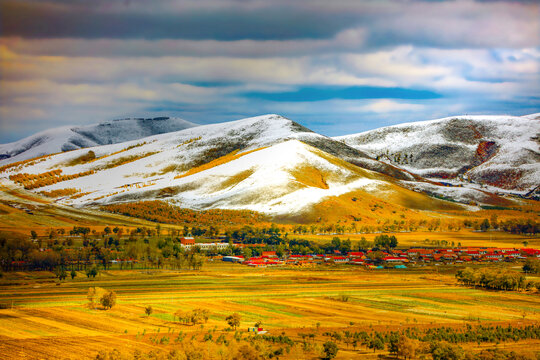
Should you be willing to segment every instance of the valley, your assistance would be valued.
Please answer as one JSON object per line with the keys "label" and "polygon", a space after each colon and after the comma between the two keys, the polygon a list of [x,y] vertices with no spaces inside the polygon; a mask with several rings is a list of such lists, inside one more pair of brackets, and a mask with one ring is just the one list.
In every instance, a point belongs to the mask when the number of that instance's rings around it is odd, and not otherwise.
{"label": "valley", "polygon": [[[539,170],[532,135],[539,128],[535,116],[513,118],[446,119],[382,129],[341,138],[327,138],[279,115],[267,115],[218,124],[197,125],[170,118],[144,122],[144,127],[117,140],[100,137],[58,154],[55,146],[68,141],[61,132],[50,153],[23,158],[37,149],[19,152],[17,163],[3,160],[0,175],[0,352],[9,358],[124,359],[320,359],[334,350],[336,359],[413,357],[436,358],[441,351],[454,352],[457,359],[511,359],[513,355],[533,360],[540,343],[540,281],[538,265],[540,204],[535,196]],[[506,138],[495,130],[499,122],[521,122]],[[519,154],[519,175],[504,183],[490,180],[505,177]],[[470,129],[476,135],[462,143],[459,138]],[[406,147],[408,136],[426,140]],[[448,156],[449,142],[458,155]],[[115,131],[121,131],[125,125],[121,120]]]}

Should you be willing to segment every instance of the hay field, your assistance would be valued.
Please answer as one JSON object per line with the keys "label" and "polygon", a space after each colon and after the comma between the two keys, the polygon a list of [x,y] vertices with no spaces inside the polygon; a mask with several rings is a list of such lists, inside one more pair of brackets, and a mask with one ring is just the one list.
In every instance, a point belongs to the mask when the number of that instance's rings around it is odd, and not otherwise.
{"label": "hay field", "polygon": [[[324,267],[305,269],[254,269],[220,262],[207,264],[202,271],[115,271],[103,272],[94,280],[89,280],[80,272],[76,278],[57,285],[49,272],[6,273],[0,283],[0,302],[9,308],[0,310],[0,352],[7,358],[49,358],[74,359],[94,357],[100,349],[115,348],[127,351],[137,350],[146,351],[171,346],[157,343],[152,340],[164,336],[175,338],[179,332],[196,334],[213,328],[219,332],[227,328],[225,317],[237,311],[242,317],[240,329],[244,331],[259,319],[272,335],[284,331],[294,337],[303,331],[364,328],[369,326],[398,328],[409,326],[424,326],[472,324],[491,322],[523,323],[540,321],[540,297],[536,294],[512,292],[493,292],[457,286],[452,275],[430,269],[399,271],[368,271],[348,266]],[[117,291],[117,305],[109,311],[88,309],[86,294],[91,285]],[[183,325],[174,321],[173,313],[178,310],[190,310],[200,308],[210,310],[210,319],[204,327]],[[144,315],[144,307],[151,304],[155,312],[149,316]]]}

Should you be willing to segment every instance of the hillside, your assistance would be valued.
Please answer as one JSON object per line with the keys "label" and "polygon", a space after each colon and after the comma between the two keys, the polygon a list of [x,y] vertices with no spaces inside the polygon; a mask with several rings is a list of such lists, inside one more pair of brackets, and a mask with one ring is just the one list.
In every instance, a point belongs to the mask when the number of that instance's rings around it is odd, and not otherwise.
{"label": "hillside", "polygon": [[149,119],[124,119],[83,126],[69,126],[51,129],[41,132],[15,142],[6,144],[0,144],[0,165],[21,161],[45,155],[94,146],[119,143],[159,134],[186,129],[197,125],[179,118],[162,117]]}
{"label": "hillside", "polygon": [[537,189],[540,177],[540,152],[539,148],[540,122],[540,113],[522,117],[502,116],[460,116],[428,121],[409,123],[386,127],[357,134],[337,137],[335,139],[364,152],[384,162],[401,168],[428,179],[439,180],[450,184],[474,188],[480,188],[494,192],[506,192],[529,196]]}
{"label": "hillside", "polygon": [[225,123],[201,126],[118,144],[106,145],[49,156],[5,168],[3,175],[31,190],[54,197],[61,204],[80,206],[144,200],[163,199],[183,207],[198,209],[218,208],[257,211],[275,216],[296,217],[308,214],[310,218],[317,218],[318,214],[312,211],[327,199],[356,194],[352,197],[371,200],[361,201],[354,200],[355,212],[359,214],[373,206],[372,202],[383,197],[386,203],[398,206],[429,210],[460,207],[444,201],[430,198],[401,187],[398,179],[415,180],[403,172],[396,171],[398,176],[394,177],[384,174],[386,168],[390,174],[394,168],[373,159],[361,152],[339,142],[313,132],[290,120],[277,115],[267,115]]}

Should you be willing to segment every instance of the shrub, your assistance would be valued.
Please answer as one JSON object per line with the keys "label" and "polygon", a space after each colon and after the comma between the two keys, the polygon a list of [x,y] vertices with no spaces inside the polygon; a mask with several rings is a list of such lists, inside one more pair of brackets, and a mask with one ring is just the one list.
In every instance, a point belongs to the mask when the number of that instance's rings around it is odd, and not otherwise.
{"label": "shrub", "polygon": [[102,306],[106,309],[111,309],[116,303],[116,293],[113,291],[108,291],[100,298],[100,302]]}
{"label": "shrub", "polygon": [[328,341],[323,344],[323,347],[324,359],[332,359],[336,357],[339,350],[338,346],[333,342],[332,341]]}

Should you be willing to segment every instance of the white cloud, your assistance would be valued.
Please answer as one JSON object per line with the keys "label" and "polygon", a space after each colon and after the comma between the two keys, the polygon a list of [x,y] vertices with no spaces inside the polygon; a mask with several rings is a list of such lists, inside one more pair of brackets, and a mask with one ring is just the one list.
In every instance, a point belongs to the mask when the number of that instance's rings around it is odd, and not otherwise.
{"label": "white cloud", "polygon": [[402,103],[387,99],[384,99],[375,101],[367,105],[362,106],[357,110],[363,111],[379,113],[385,113],[405,111],[418,111],[424,109],[425,106],[418,104]]}

